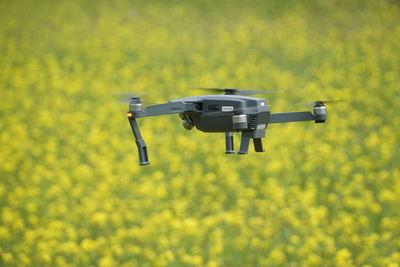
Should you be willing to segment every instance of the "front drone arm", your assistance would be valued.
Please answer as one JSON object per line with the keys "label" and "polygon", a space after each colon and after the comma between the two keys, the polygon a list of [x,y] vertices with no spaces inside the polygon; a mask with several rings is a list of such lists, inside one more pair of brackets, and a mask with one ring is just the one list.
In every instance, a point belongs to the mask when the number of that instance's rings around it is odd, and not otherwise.
{"label": "front drone arm", "polygon": [[181,113],[189,111],[195,111],[196,109],[195,104],[193,103],[177,102],[168,102],[170,103],[160,104],[145,107],[143,110],[138,110],[140,111],[135,110],[135,105],[137,104],[130,104],[130,110],[133,114],[134,117],[138,118],[152,116],[171,114]]}
{"label": "front drone arm", "polygon": [[138,149],[139,159],[139,163],[141,166],[149,164],[147,149],[145,142],[142,137],[137,123],[136,118],[140,118],[144,117],[162,115],[170,114],[181,113],[188,111],[193,111],[197,109],[194,103],[176,102],[170,102],[168,103],[149,106],[143,109],[143,106],[139,98],[133,98],[129,105],[129,110],[127,114],[132,131],[134,135],[136,144]]}

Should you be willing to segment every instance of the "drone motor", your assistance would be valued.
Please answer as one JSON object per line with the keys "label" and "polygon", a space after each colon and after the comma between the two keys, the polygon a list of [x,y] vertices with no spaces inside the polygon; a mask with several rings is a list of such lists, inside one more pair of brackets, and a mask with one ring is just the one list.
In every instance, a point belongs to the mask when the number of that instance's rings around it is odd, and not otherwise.
{"label": "drone motor", "polygon": [[130,111],[137,112],[139,112],[143,110],[143,105],[139,98],[140,97],[132,97],[130,103],[129,102]]}
{"label": "drone motor", "polygon": [[327,115],[326,108],[324,105],[320,105],[319,107],[318,105],[313,107],[313,111],[315,116],[315,123],[323,123],[327,119]]}

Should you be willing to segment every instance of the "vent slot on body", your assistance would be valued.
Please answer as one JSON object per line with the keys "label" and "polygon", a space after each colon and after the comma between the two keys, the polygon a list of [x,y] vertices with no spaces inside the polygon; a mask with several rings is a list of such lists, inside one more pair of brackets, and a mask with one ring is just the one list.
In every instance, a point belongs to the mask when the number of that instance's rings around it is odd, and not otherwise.
{"label": "vent slot on body", "polygon": [[257,115],[255,114],[250,114],[249,123],[250,129],[255,130],[257,127]]}

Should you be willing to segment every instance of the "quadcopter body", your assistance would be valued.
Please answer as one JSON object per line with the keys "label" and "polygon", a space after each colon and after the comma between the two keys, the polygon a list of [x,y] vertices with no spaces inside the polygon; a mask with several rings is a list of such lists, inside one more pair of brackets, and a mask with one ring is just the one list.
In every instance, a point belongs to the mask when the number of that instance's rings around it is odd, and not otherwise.
{"label": "quadcopter body", "polygon": [[129,110],[127,114],[135,139],[138,148],[140,165],[149,165],[146,145],[140,133],[136,119],[145,117],[169,114],[179,114],[184,128],[190,130],[195,127],[199,130],[205,132],[218,132],[225,133],[226,148],[225,153],[230,154],[235,153],[233,142],[233,132],[242,132],[240,148],[237,154],[247,154],[251,138],[253,140],[255,152],[264,152],[263,146],[261,138],[265,137],[265,132],[269,123],[279,123],[299,121],[314,121],[317,123],[323,123],[327,119],[325,101],[319,101],[308,103],[313,105],[313,112],[308,111],[277,113],[271,113],[266,99],[239,95],[242,92],[248,94],[261,91],[257,91],[230,89],[221,89],[226,95],[206,95],[189,97],[167,101],[167,103],[143,107],[139,97],[133,97],[129,104]]}
{"label": "quadcopter body", "polygon": [[190,129],[194,126],[199,130],[205,132],[234,132],[246,130],[256,130],[257,126],[261,129],[266,127],[270,112],[266,100],[258,98],[236,95],[206,95],[202,96],[190,97],[175,100],[171,100],[171,103],[183,102],[190,103],[195,103],[196,110],[180,113],[180,116],[183,121],[183,125],[186,129]]}

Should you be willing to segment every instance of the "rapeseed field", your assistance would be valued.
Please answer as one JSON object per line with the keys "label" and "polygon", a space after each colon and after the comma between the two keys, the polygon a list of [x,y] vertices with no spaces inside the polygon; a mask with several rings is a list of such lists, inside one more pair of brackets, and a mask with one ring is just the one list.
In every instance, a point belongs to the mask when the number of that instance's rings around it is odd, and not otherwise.
{"label": "rapeseed field", "polygon": [[[398,1],[206,1],[0,1],[0,266],[347,266],[400,266],[400,170],[399,166],[400,100],[400,7]],[[244,156],[224,154],[224,135],[184,130],[177,115],[140,119],[139,124],[148,147],[151,166],[140,167],[133,137],[125,114],[129,105],[118,105],[114,92],[146,93],[144,104],[153,104],[201,93],[187,88],[196,87],[226,87],[282,91],[266,96],[273,113],[309,109],[292,104],[327,99],[343,99],[347,101],[328,106],[327,124],[315,124],[311,122],[269,125],[264,139],[265,153],[250,153]],[[240,135],[235,135],[237,148]]]}

